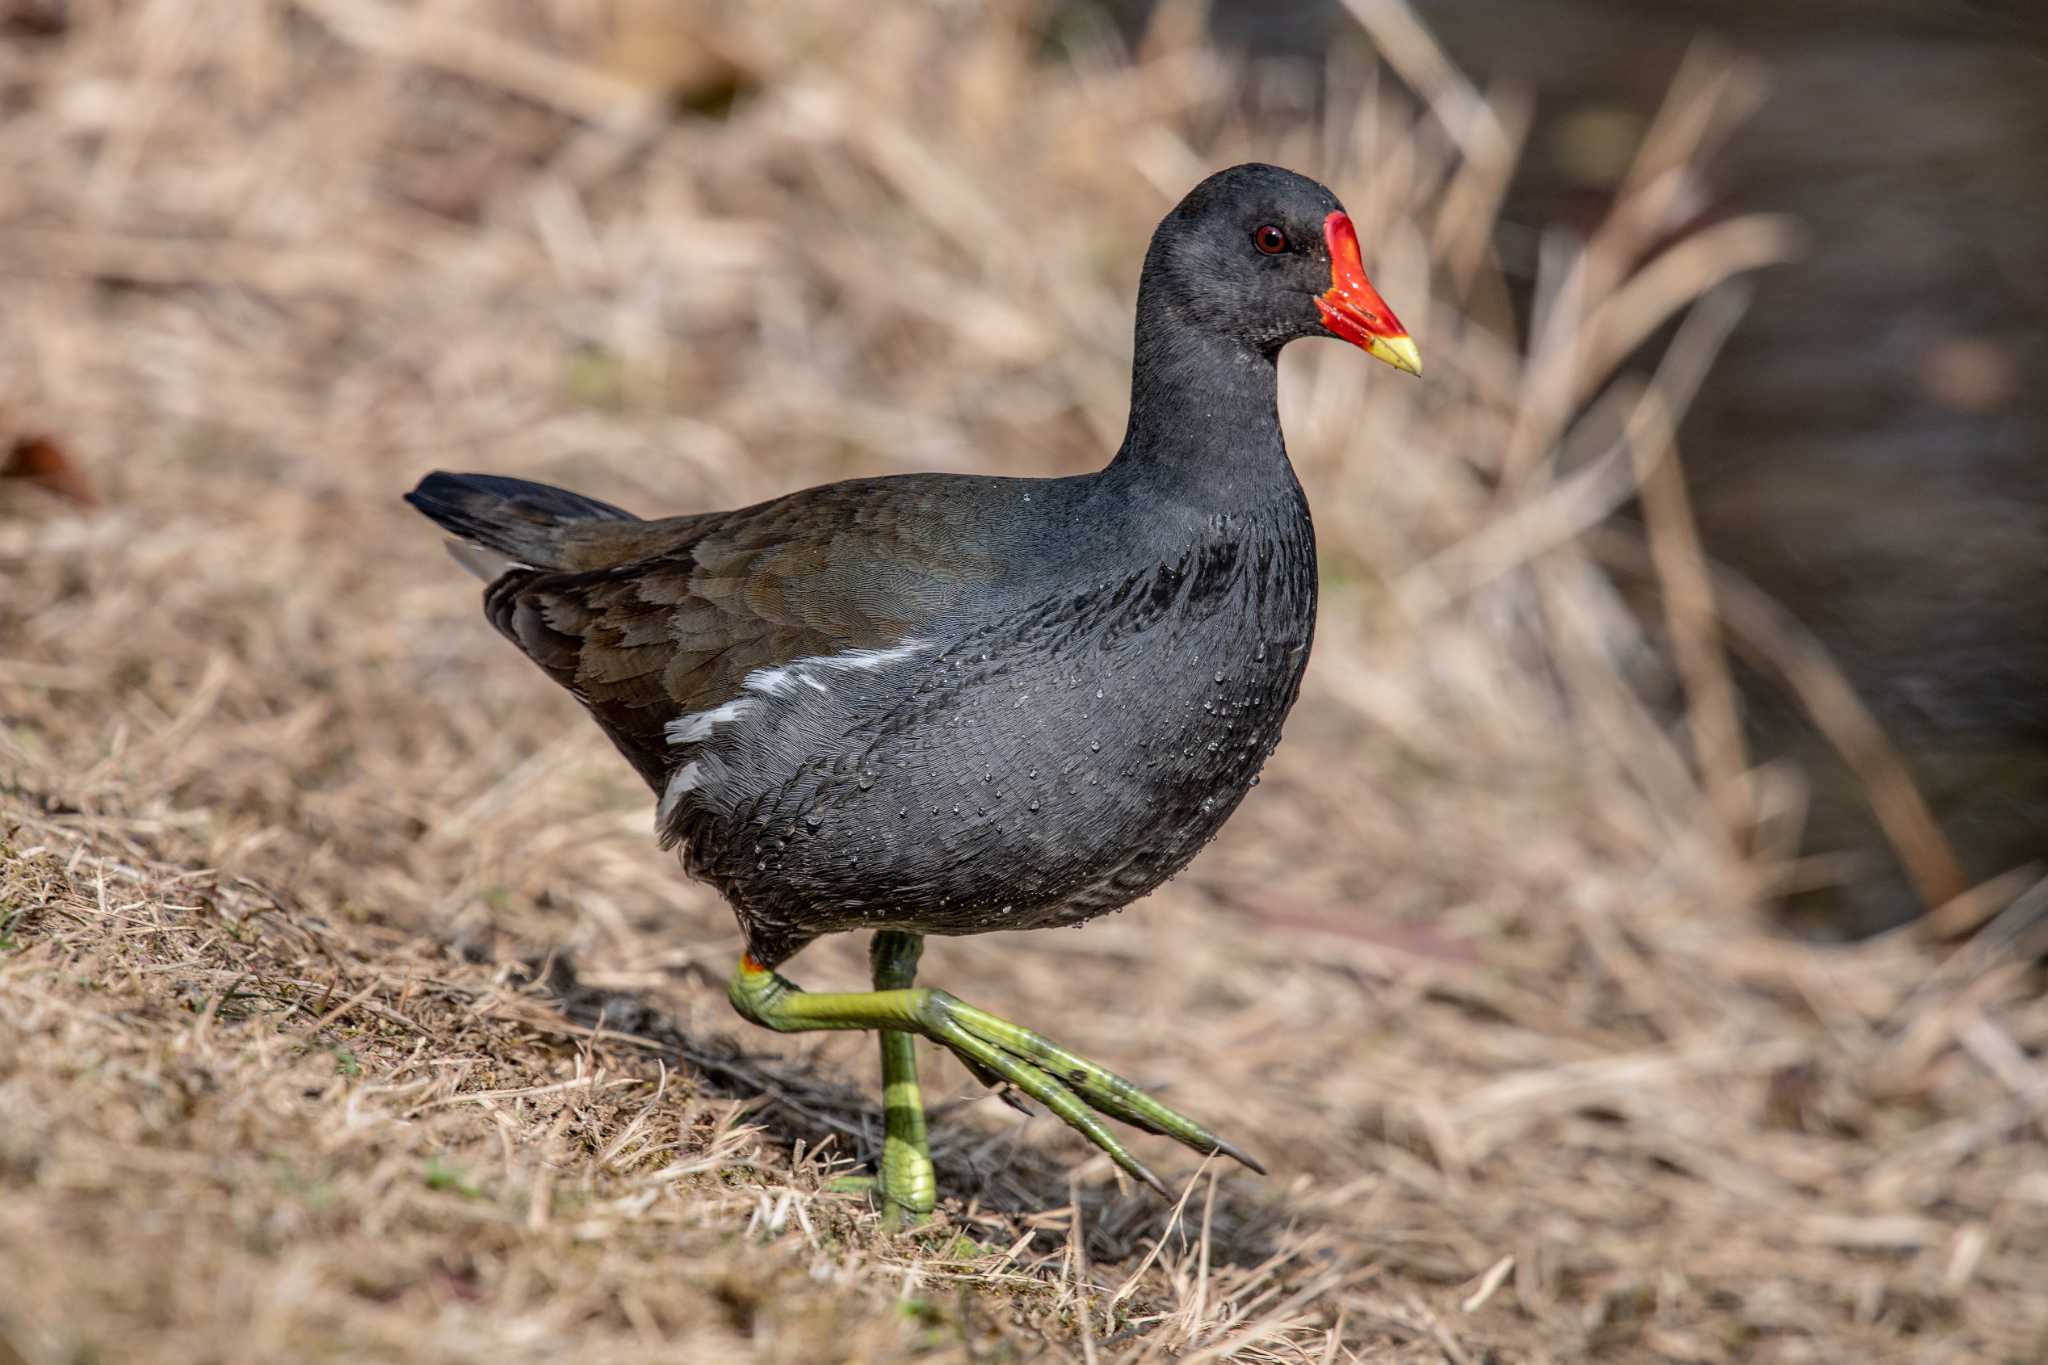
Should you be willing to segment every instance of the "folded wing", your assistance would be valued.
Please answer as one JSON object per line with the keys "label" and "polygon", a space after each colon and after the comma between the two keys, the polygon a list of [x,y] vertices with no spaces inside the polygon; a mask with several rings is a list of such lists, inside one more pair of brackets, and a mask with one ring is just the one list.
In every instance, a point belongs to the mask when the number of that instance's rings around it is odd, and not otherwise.
{"label": "folded wing", "polygon": [[494,476],[436,473],[407,499],[452,534],[488,555],[485,611],[496,628],[582,703],[650,786],[660,792],[676,764],[666,726],[737,699],[751,673],[821,656],[895,648],[956,607],[963,596],[993,580],[994,566],[966,532],[968,500],[948,497],[947,480],[936,475],[853,481],[730,512],[648,521],[566,490]]}

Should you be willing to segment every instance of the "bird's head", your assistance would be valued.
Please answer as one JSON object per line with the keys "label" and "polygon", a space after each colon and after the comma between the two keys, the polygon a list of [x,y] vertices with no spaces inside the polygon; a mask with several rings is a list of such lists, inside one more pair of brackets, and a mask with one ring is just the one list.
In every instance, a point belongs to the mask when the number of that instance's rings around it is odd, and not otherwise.
{"label": "bird's head", "polygon": [[1215,173],[1196,186],[1160,224],[1147,256],[1140,308],[1166,309],[1172,326],[1223,334],[1267,355],[1297,337],[1324,336],[1346,340],[1399,369],[1419,376],[1422,366],[1416,345],[1365,274],[1359,240],[1351,220],[1330,190],[1311,179],[1272,165],[1249,163]]}

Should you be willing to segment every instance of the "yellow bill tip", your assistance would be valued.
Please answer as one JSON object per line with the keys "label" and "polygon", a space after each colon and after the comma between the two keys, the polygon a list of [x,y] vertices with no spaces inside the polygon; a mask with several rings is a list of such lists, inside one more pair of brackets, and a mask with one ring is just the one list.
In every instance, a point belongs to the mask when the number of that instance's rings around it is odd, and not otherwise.
{"label": "yellow bill tip", "polygon": [[1372,336],[1366,348],[1372,356],[1400,370],[1419,377],[1424,373],[1419,349],[1410,337],[1404,334],[1395,336]]}

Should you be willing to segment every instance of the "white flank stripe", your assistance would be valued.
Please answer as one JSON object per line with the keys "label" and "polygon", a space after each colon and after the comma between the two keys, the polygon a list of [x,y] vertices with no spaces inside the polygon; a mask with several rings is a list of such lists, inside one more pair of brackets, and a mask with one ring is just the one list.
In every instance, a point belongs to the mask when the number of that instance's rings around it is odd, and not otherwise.
{"label": "white flank stripe", "polygon": [[758,706],[758,702],[748,698],[738,698],[711,709],[686,714],[665,725],[665,732],[669,745],[693,744],[706,738],[715,726],[742,718]]}
{"label": "white flank stripe", "polygon": [[743,685],[749,690],[773,696],[784,694],[794,682],[796,665],[756,669],[749,673]]}
{"label": "white flank stripe", "polygon": [[892,663],[912,657],[928,648],[927,642],[912,638],[886,649],[855,649],[841,654],[805,661],[818,666],[872,671]]}
{"label": "white flank stripe", "polygon": [[[816,675],[835,672],[873,672],[926,651],[930,646],[922,640],[910,639],[886,649],[854,649],[837,655],[813,656],[775,667],[755,669],[746,676],[743,685],[746,691],[772,697],[784,695],[800,683],[823,694],[830,691],[826,682]],[[663,730],[670,746],[698,744],[710,738],[716,727],[746,719],[763,705],[759,696],[741,696],[709,709],[688,713],[668,722]],[[701,788],[715,788],[731,773],[715,751],[699,750],[699,757],[681,767],[668,780],[657,808],[657,829],[664,828],[686,794]]]}
{"label": "white flank stripe", "polygon": [[665,825],[682,797],[702,783],[703,777],[702,767],[698,762],[692,762],[680,769],[669,779],[657,809],[657,828]]}
{"label": "white flank stripe", "polygon": [[819,672],[842,671],[876,671],[890,664],[911,658],[929,648],[927,642],[913,638],[891,647],[880,649],[856,649],[833,655],[809,657],[776,667],[756,669],[747,675],[744,685],[747,690],[774,696],[782,695],[800,681],[822,693],[829,691],[825,682],[813,675]]}

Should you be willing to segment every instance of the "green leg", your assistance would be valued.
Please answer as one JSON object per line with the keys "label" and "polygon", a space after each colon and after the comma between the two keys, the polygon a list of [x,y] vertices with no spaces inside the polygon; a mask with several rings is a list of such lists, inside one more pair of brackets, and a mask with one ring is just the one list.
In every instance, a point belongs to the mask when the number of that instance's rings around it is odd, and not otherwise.
{"label": "green leg", "polygon": [[[729,998],[741,1016],[780,1032],[875,1029],[884,1032],[885,1084],[908,1077],[914,1094],[914,1071],[909,1061],[892,1065],[889,1058],[890,1037],[917,1034],[951,1050],[976,1074],[995,1076],[1035,1099],[1111,1157],[1123,1170],[1168,1198],[1167,1186],[1128,1152],[1096,1115],[1103,1115],[1176,1140],[1200,1152],[1224,1154],[1261,1173],[1265,1169],[1239,1149],[1136,1088],[1131,1083],[1034,1032],[967,1005],[942,990],[910,987],[917,948],[884,947],[878,940],[874,956],[879,987],[885,958],[902,971],[889,979],[903,984],[861,993],[809,993],[745,955],[729,985]],[[922,1106],[916,1108],[916,1150],[922,1150]],[[889,1105],[890,1131],[895,1131],[897,1105],[892,1094]],[[891,1177],[887,1143],[883,1167],[885,1191]],[[906,1144],[913,1143],[908,1125],[902,1129]]]}
{"label": "green leg", "polygon": [[[885,1115],[885,1131],[880,1183],[884,1225],[892,1229],[919,1224],[932,1212],[936,1202],[936,1178],[929,1151],[926,1120],[918,1081],[914,1034],[885,1028],[880,1033]],[[922,948],[921,934],[887,930],[874,934],[870,955],[876,992],[910,989]]]}

